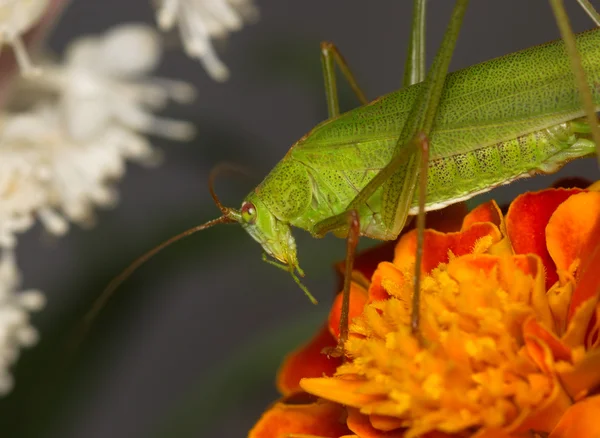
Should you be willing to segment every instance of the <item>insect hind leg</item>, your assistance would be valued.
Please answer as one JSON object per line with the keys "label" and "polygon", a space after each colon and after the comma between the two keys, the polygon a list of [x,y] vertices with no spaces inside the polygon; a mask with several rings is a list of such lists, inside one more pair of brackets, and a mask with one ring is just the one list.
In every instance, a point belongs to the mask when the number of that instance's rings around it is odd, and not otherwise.
{"label": "insect hind leg", "polygon": [[336,63],[362,105],[366,105],[368,101],[364,92],[357,82],[355,77],[344,58],[337,47],[331,42],[325,41],[321,43],[321,57],[329,118],[337,117],[340,113],[339,104],[339,99],[335,71],[335,65]]}

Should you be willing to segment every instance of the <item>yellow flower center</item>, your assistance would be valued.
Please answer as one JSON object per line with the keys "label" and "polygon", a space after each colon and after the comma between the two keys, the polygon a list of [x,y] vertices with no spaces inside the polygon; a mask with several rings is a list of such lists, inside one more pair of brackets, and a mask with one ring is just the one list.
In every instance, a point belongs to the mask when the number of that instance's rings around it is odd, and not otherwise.
{"label": "yellow flower center", "polygon": [[[362,414],[393,417],[399,420],[399,426],[408,428],[407,437],[417,436],[433,429],[451,433],[474,427],[500,427],[509,425],[520,416],[532,411],[552,392],[555,381],[535,364],[526,352],[521,327],[527,318],[540,316],[535,304],[535,296],[543,286],[543,268],[535,256],[499,257],[487,255],[469,255],[452,259],[448,264],[442,264],[424,279],[422,288],[420,340],[411,333],[409,304],[412,293],[412,283],[399,284],[388,278],[382,279],[382,285],[390,295],[390,299],[367,304],[362,315],[354,320],[350,330],[351,335],[346,344],[346,353],[351,360],[338,368],[335,379],[304,379],[301,387],[315,395],[357,408]],[[412,278],[407,272],[402,278]]]}

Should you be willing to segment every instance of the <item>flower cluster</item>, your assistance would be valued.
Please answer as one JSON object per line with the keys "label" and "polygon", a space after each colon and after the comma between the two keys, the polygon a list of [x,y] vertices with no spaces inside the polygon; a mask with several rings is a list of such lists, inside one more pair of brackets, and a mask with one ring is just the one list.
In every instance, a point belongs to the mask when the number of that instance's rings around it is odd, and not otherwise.
{"label": "flower cluster", "polygon": [[[43,35],[41,23],[52,22],[65,0],[8,0],[0,2],[0,45],[11,45],[21,74],[19,80],[11,81],[11,94],[1,94],[3,106],[0,117],[0,394],[8,391],[12,384],[9,367],[16,360],[20,346],[29,346],[37,340],[37,333],[29,323],[29,312],[40,309],[44,301],[39,291],[16,292],[20,275],[14,260],[18,234],[27,231],[38,219],[53,235],[62,235],[68,231],[70,221],[84,226],[93,223],[94,208],[112,206],[118,198],[114,185],[124,174],[126,161],[132,160],[149,165],[158,163],[161,157],[145,136],[156,135],[178,140],[189,140],[195,131],[190,123],[158,117],[152,114],[170,102],[186,103],[194,98],[195,90],[189,84],[176,80],[149,76],[160,62],[162,47],[158,35],[153,28],[143,25],[120,25],[99,36],[87,36],[71,42],[61,63],[28,53],[28,46]],[[159,0],[155,2],[159,27],[168,31],[178,24],[184,48],[188,55],[199,59],[214,80],[226,80],[229,71],[217,56],[212,46],[212,39],[223,38],[259,15],[252,0]],[[5,92],[13,70],[10,60],[4,58],[0,86]]]}
{"label": "flower cluster", "polygon": [[[110,206],[118,200],[114,183],[123,176],[127,159],[150,165],[160,161],[160,154],[152,148],[146,136],[157,135],[178,140],[188,140],[195,131],[190,123],[158,117],[152,113],[162,108],[171,100],[185,104],[194,98],[195,92],[189,84],[176,80],[149,76],[158,65],[161,57],[161,42],[153,28],[143,25],[120,25],[99,36],[86,36],[70,44],[61,63],[51,62],[48,57],[32,60],[26,48],[36,27],[57,13],[63,0],[7,0],[0,4],[0,45],[11,45],[22,77],[13,84],[8,100],[2,95],[4,107],[0,115],[0,325],[0,394],[8,391],[12,384],[8,367],[17,359],[19,347],[33,344],[37,338],[36,330],[29,324],[29,311],[38,310],[43,304],[43,296],[37,291],[16,293],[20,275],[14,261],[17,235],[29,229],[38,220],[54,235],[66,234],[70,221],[84,226],[93,223],[94,208]],[[178,24],[186,53],[200,60],[214,79],[225,80],[229,72],[212,49],[212,39],[224,37],[258,15],[252,0],[160,0],[156,2],[159,27],[166,31]],[[1,81],[8,82],[12,69],[4,66]]]}
{"label": "flower cluster", "polygon": [[367,281],[351,285],[351,326],[343,360],[325,356],[320,351],[337,343],[340,299],[335,300],[328,323],[310,343],[288,356],[278,375],[278,386],[284,397],[265,413],[250,433],[251,438],[294,436],[337,437],[504,437],[549,436],[553,438],[598,436],[600,429],[593,413],[600,411],[600,395],[596,394],[600,379],[600,282],[596,273],[600,263],[600,192],[592,186],[588,189],[552,189],[523,195],[514,200],[505,216],[492,200],[465,215],[453,215],[447,211],[433,216],[425,235],[419,334],[412,333],[410,322],[417,232],[406,232],[393,246],[387,245],[358,256],[357,268]]}
{"label": "flower cluster", "polygon": [[229,77],[229,70],[217,56],[212,46],[212,39],[226,37],[229,32],[236,31],[242,28],[244,22],[255,21],[258,17],[258,10],[251,0],[158,0],[157,15],[158,26],[163,30],[171,30],[177,22],[185,51],[190,57],[199,59],[211,77],[216,80],[223,81]]}
{"label": "flower cluster", "polygon": [[0,181],[0,245],[11,248],[15,243],[14,233],[25,231],[38,217],[51,233],[61,235],[68,229],[67,219],[79,223],[89,223],[93,216],[93,206],[110,206],[117,198],[111,184],[123,175],[125,160],[130,159],[151,164],[159,158],[143,134],[155,134],[177,139],[189,139],[193,133],[193,127],[189,123],[157,118],[150,112],[164,106],[170,98],[183,102],[193,99],[194,91],[188,84],[172,80],[145,76],[157,65],[160,58],[160,46],[155,32],[149,27],[138,25],[122,25],[99,37],[85,37],[70,44],[63,64],[40,63],[44,73],[38,77],[23,79],[9,106],[21,106],[23,101],[35,101],[29,111],[5,111],[0,128],[0,167],[2,174]]}
{"label": "flower cluster", "polygon": [[41,18],[48,6],[50,0],[7,0],[0,3],[0,45],[8,45],[12,46],[18,65],[23,75],[30,76],[39,74],[40,70],[34,67],[26,50],[23,40],[23,35],[35,25]]}

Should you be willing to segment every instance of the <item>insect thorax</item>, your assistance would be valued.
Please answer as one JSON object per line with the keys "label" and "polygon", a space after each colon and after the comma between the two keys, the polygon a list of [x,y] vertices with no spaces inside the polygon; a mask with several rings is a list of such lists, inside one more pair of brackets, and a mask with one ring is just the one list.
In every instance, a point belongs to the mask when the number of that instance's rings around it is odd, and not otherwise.
{"label": "insect thorax", "polygon": [[311,183],[305,166],[298,162],[284,157],[275,167],[255,190],[255,194],[278,219],[284,222],[290,223],[296,218],[302,215],[309,205],[311,201],[312,193]]}

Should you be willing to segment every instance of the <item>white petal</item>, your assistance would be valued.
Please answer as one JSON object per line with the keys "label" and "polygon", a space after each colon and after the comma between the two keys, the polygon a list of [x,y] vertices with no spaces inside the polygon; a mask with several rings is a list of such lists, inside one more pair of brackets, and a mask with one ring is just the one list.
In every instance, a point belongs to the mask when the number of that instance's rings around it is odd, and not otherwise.
{"label": "white petal", "polygon": [[211,39],[216,38],[225,38],[230,32],[240,30],[245,22],[250,22],[258,19],[258,10],[252,0],[159,0],[156,17],[159,27],[163,30],[170,30],[177,21],[179,27],[184,49],[187,55],[200,60],[210,76],[217,81],[223,81],[228,79],[229,73],[228,69],[219,59],[214,51]]}

